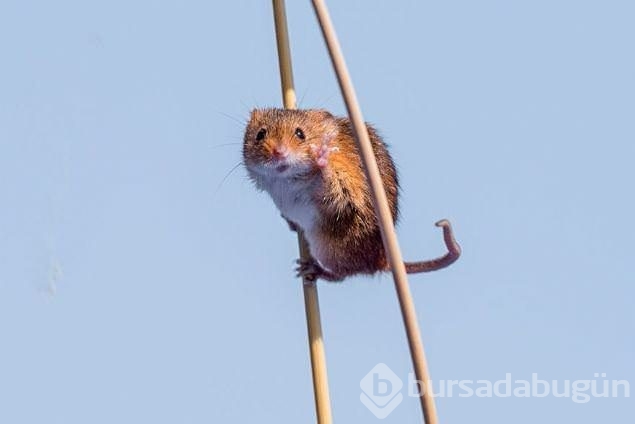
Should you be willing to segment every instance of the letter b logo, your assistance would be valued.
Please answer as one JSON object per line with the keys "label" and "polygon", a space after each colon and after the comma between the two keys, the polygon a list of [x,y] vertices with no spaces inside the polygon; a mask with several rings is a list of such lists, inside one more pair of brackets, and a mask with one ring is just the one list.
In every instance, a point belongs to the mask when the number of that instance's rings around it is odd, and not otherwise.
{"label": "letter b logo", "polygon": [[389,415],[403,400],[403,396],[400,392],[403,386],[401,379],[385,364],[379,362],[360,382],[360,386],[362,390],[360,397],[361,402],[378,418],[382,419]]}

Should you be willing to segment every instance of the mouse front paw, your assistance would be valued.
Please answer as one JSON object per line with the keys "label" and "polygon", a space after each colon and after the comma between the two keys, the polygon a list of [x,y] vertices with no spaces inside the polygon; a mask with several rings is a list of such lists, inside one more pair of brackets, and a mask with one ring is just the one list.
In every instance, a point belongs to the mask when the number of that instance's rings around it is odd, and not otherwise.
{"label": "mouse front paw", "polygon": [[339,148],[335,146],[329,146],[325,143],[321,144],[322,145],[313,144],[310,146],[312,154],[313,154],[316,162],[319,168],[325,168],[328,164],[328,159],[331,153],[339,151]]}

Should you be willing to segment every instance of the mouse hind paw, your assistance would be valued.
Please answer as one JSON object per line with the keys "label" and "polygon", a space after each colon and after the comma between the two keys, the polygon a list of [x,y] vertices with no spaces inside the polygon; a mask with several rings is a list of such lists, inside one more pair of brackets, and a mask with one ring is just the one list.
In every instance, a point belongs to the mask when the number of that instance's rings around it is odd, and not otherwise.
{"label": "mouse hind paw", "polygon": [[299,259],[295,262],[299,265],[296,268],[296,276],[301,277],[311,282],[315,281],[318,279],[322,279],[327,281],[334,282],[343,280],[343,277],[338,276],[326,270],[315,260],[315,259],[311,258],[306,260]]}

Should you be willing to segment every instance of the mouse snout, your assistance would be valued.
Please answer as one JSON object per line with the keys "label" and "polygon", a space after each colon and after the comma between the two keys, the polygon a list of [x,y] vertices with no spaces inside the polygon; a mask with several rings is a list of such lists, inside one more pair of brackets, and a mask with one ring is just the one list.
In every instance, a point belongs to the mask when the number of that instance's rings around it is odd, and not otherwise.
{"label": "mouse snout", "polygon": [[276,159],[282,159],[286,158],[289,154],[289,150],[286,146],[278,145],[273,148],[272,152],[272,156]]}

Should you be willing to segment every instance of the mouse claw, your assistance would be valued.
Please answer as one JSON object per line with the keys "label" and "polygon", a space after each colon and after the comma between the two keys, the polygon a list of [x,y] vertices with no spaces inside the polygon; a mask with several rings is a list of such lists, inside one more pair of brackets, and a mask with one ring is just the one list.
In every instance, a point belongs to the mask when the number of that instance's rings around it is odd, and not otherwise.
{"label": "mouse claw", "polygon": [[322,270],[316,262],[312,260],[307,260],[299,259],[295,261],[298,265],[295,270],[296,270],[296,276],[303,278],[311,282],[317,280],[318,276]]}
{"label": "mouse claw", "polygon": [[312,261],[304,261],[301,259],[296,260],[298,261],[294,261],[299,265],[295,269],[296,274],[295,275],[296,277],[301,278],[311,283],[317,280],[319,272],[315,265],[317,265]]}
{"label": "mouse claw", "polygon": [[343,281],[344,276],[336,274],[326,270],[313,258],[310,258],[306,260],[301,259],[295,260],[298,265],[296,269],[296,276],[304,278],[306,282],[312,283],[319,279],[332,282]]}

